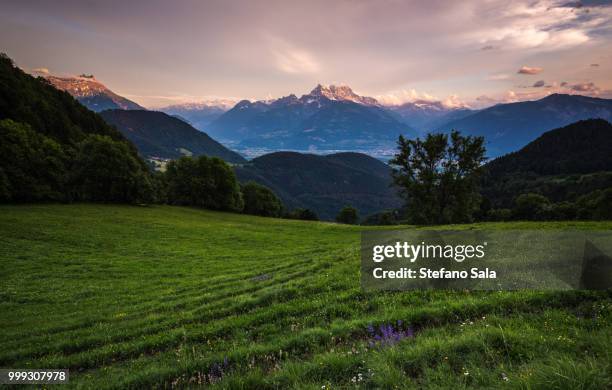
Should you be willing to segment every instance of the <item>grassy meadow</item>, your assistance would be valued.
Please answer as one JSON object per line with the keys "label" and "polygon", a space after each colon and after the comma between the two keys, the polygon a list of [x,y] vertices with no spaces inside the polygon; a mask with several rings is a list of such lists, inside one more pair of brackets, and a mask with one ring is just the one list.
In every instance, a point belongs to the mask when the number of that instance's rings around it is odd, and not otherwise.
{"label": "grassy meadow", "polygon": [[[612,293],[588,291],[544,292],[533,291],[503,292],[435,291],[389,292],[361,292],[359,282],[359,226],[263,218],[167,206],[142,207],[85,205],[0,206],[0,368],[69,368],[71,388],[131,388],[216,386],[220,388],[426,388],[599,389],[612,387]],[[477,224],[452,228],[545,228],[612,229],[612,222],[532,223]],[[389,346],[375,341],[367,326],[397,324],[398,319],[414,333]]]}

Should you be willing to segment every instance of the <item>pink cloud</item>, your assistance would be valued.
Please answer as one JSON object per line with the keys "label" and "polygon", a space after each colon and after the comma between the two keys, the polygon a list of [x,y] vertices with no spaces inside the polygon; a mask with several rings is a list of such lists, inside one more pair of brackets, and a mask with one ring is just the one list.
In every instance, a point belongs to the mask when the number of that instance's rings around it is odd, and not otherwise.
{"label": "pink cloud", "polygon": [[541,73],[543,69],[540,67],[536,67],[522,66],[518,71],[517,73],[520,74],[533,75]]}

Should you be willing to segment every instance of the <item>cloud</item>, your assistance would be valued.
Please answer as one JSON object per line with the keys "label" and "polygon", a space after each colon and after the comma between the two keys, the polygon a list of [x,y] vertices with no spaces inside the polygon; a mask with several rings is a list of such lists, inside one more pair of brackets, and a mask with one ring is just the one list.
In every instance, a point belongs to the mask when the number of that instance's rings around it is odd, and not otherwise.
{"label": "cloud", "polygon": [[318,72],[320,68],[313,55],[304,49],[298,48],[289,43],[277,38],[269,38],[271,47],[270,49],[274,59],[274,63],[277,69],[285,73],[292,74],[309,74]]}
{"label": "cloud", "polygon": [[497,81],[509,79],[510,75],[503,73],[497,73],[499,74],[494,74],[490,75],[485,79],[491,81]]}
{"label": "cloud", "polygon": [[537,100],[554,93],[578,95],[609,98],[612,97],[612,90],[602,88],[590,81],[575,83],[562,82],[560,83],[554,82],[547,85],[542,81],[538,81],[532,86],[539,89],[517,92],[510,90],[503,93],[492,95],[482,95],[478,97],[471,103],[472,107],[481,108],[501,103],[509,103],[530,100]]}
{"label": "cloud", "polygon": [[441,99],[428,93],[420,92],[414,89],[404,89],[388,92],[390,93],[374,96],[382,104],[388,106],[395,106],[407,103],[420,102],[440,103],[447,108],[466,108],[470,106],[467,103],[461,100],[458,95],[450,95],[445,98]]}
{"label": "cloud", "polygon": [[31,70],[31,73],[39,75],[49,75],[50,73],[49,69],[47,68],[41,67],[39,68],[35,68]]}
{"label": "cloud", "polygon": [[584,82],[586,83],[581,83],[570,85],[569,88],[574,91],[579,92],[587,92],[596,94],[599,93],[600,89],[592,82]]}
{"label": "cloud", "polygon": [[402,89],[389,92],[385,94],[379,95],[374,96],[381,104],[393,106],[394,105],[400,105],[409,102],[413,102],[418,100],[433,101],[437,100],[435,97],[429,94],[416,91],[415,89]]}
{"label": "cloud", "polygon": [[589,65],[592,67],[599,67],[600,65],[596,63],[594,63]]}
{"label": "cloud", "polygon": [[522,66],[518,71],[517,73],[520,74],[533,75],[541,73],[543,69],[540,67],[536,67]]}
{"label": "cloud", "polygon": [[612,14],[609,7],[603,6],[579,8],[569,3],[565,4],[557,0],[537,0],[533,1],[496,2],[492,1],[486,4],[482,4],[476,12],[482,19],[489,22],[480,24],[468,35],[473,39],[478,41],[480,45],[502,47],[506,50],[527,50],[550,51],[579,46],[593,40],[597,34],[606,29],[612,19]]}
{"label": "cloud", "polygon": [[538,80],[540,81],[537,81],[531,86],[535,88],[540,88],[545,86],[546,84],[544,80]]}
{"label": "cloud", "polygon": [[492,45],[486,45],[481,48],[482,51],[486,51],[495,49],[496,48]]}

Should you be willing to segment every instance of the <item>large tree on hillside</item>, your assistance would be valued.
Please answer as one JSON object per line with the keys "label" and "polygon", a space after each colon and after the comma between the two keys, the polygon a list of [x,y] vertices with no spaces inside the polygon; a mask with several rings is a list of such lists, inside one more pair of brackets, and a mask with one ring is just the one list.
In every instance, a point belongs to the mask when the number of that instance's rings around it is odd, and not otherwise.
{"label": "large tree on hillside", "polygon": [[429,134],[423,139],[410,140],[400,136],[398,142],[398,152],[390,162],[393,168],[394,183],[400,188],[400,194],[406,199],[409,220],[416,224],[438,224],[471,222],[480,202],[480,196],[478,192],[478,180],[485,158],[484,137],[463,136],[457,131],[452,131],[450,135],[444,134]]}
{"label": "large tree on hillside", "polygon": [[178,160],[172,161],[167,165],[167,169],[164,175],[167,191],[167,196],[169,204],[193,206],[217,210],[242,211],[244,206],[239,184],[231,167],[221,159],[214,157],[201,156],[197,157],[183,157]]}

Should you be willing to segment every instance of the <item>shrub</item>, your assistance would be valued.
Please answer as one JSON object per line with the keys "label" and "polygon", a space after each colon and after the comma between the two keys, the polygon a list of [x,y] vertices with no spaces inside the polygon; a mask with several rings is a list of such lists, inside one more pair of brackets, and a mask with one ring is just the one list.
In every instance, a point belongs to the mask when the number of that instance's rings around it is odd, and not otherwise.
{"label": "shrub", "polygon": [[612,187],[605,190],[597,190],[581,197],[576,201],[578,218],[583,219],[608,220],[612,219]]}
{"label": "shrub", "polygon": [[241,190],[244,203],[244,213],[248,214],[272,217],[279,217],[281,214],[283,206],[279,198],[268,188],[254,182],[249,182],[241,186]]}
{"label": "shrub", "polygon": [[536,220],[542,219],[546,208],[549,206],[550,202],[547,198],[541,195],[533,193],[519,195],[515,200],[515,204],[512,213],[513,219]]}
{"label": "shrub", "polygon": [[309,209],[300,208],[296,208],[290,212],[285,215],[285,218],[292,219],[318,221],[319,219],[318,215],[313,211]]}
{"label": "shrub", "polygon": [[354,207],[350,206],[344,206],[346,207],[342,208],[336,218],[337,223],[352,224],[357,224],[357,223],[359,219],[357,210]]}
{"label": "shrub", "polygon": [[501,209],[492,209],[488,211],[487,216],[487,220],[492,221],[508,221],[511,219],[512,215],[512,211],[509,209],[503,208],[499,208]]}
{"label": "shrub", "polygon": [[391,211],[385,211],[367,216],[361,223],[363,225],[396,225],[400,223],[400,212],[397,210],[393,210]]}

